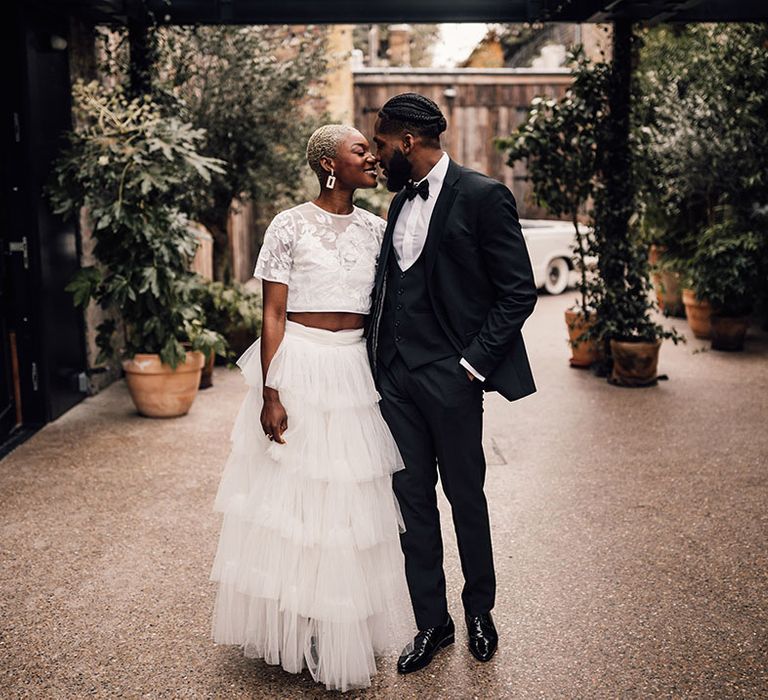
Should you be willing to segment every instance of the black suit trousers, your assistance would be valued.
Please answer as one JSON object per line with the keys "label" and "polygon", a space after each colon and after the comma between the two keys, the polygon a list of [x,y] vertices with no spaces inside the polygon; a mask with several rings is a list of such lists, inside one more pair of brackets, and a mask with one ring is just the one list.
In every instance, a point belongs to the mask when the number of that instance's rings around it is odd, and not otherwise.
{"label": "black suit trousers", "polygon": [[438,473],[445,494],[451,506],[462,570],[465,582],[462,597],[465,612],[470,615],[486,614],[494,607],[495,579],[487,504],[483,490],[486,466],[482,446],[483,391],[481,381],[470,381],[456,354],[410,371],[398,354],[387,368],[379,363],[378,374],[382,413],[392,432],[405,463],[405,469],[395,473],[393,480],[395,493],[402,510],[406,531],[401,537],[409,589],[418,628],[424,629],[444,623],[448,612],[443,564],[443,548],[436,492]]}

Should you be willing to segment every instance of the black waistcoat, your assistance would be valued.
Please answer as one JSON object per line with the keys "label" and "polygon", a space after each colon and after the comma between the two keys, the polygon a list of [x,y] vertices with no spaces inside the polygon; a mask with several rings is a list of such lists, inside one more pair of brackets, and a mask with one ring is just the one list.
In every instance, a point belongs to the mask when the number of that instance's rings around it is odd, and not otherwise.
{"label": "black waistcoat", "polygon": [[393,250],[389,253],[387,290],[384,301],[379,334],[379,357],[385,366],[389,365],[398,352],[410,370],[454,354],[455,350],[442,329],[434,312],[428,294],[423,251],[414,264],[404,272],[400,268]]}

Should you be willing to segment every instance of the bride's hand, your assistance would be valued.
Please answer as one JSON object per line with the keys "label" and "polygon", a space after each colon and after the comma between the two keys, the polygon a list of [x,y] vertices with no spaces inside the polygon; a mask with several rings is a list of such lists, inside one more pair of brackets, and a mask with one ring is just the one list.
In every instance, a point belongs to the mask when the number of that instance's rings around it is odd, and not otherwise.
{"label": "bride's hand", "polygon": [[272,390],[265,392],[264,403],[261,413],[260,419],[262,428],[265,434],[269,439],[281,444],[286,444],[281,435],[287,428],[287,414],[282,404],[276,391]]}

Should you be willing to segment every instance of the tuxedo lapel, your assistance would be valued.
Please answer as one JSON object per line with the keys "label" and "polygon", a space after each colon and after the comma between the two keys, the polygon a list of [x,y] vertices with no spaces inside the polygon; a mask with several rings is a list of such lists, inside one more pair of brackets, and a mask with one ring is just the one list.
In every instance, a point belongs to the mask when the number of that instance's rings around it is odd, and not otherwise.
{"label": "tuxedo lapel", "polygon": [[387,219],[387,223],[383,237],[382,244],[377,264],[376,272],[375,285],[374,289],[377,295],[380,290],[383,283],[384,275],[388,262],[388,258],[392,247],[392,243],[394,228],[401,209],[406,199],[404,192],[402,191],[395,195],[391,204]]}
{"label": "tuxedo lapel", "polygon": [[434,266],[441,238],[445,229],[445,224],[458,191],[456,183],[460,176],[459,166],[451,160],[430,220],[424,251],[427,278],[429,279]]}

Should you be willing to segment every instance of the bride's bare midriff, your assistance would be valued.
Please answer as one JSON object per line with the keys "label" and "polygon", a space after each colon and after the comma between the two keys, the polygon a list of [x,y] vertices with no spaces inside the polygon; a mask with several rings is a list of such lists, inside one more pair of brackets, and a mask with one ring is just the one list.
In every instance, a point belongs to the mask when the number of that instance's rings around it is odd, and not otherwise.
{"label": "bride's bare midriff", "polygon": [[332,331],[359,329],[364,327],[365,315],[355,313],[343,312],[288,312],[287,319],[305,326]]}

